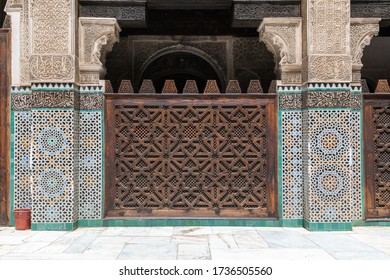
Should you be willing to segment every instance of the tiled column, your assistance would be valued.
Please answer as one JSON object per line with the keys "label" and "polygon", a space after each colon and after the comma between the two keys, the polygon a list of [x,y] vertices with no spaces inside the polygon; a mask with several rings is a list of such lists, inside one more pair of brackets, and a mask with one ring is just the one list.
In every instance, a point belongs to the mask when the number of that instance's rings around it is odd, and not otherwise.
{"label": "tiled column", "polygon": [[80,99],[80,175],[79,189],[80,193],[79,198],[79,226],[103,226],[103,201],[104,189],[103,185],[104,171],[104,162],[103,157],[104,141],[103,136],[104,124],[103,95],[107,90],[103,79],[106,71],[104,66],[105,56],[112,48],[115,43],[119,41],[119,36],[120,28],[115,18],[87,18],[83,17],[79,19],[79,34],[80,82],[81,86]]}
{"label": "tiled column", "polygon": [[350,105],[352,73],[352,64],[350,46],[350,0],[321,0],[317,1],[303,0],[302,5],[303,27],[303,112],[303,142],[304,196],[304,226],[310,230],[351,230],[352,226],[351,205],[351,168],[350,164],[351,156],[350,152],[351,146],[351,114]]}
{"label": "tiled column", "polygon": [[302,163],[302,98],[301,87],[302,79],[301,75],[302,61],[302,22],[301,18],[265,18],[259,28],[260,36],[260,40],[264,41],[269,51],[273,53],[275,60],[276,67],[275,72],[280,80],[277,83],[277,92],[279,100],[278,121],[278,156],[279,206],[279,215],[283,226],[302,226],[303,198],[302,174],[303,170]]}
{"label": "tiled column", "polygon": [[31,84],[32,94],[31,127],[31,170],[30,177],[32,196],[32,230],[73,230],[77,225],[79,201],[79,102],[78,74],[77,37],[76,31],[78,23],[77,14],[78,0],[57,0],[54,6],[53,1],[39,0],[30,0],[28,4],[28,22],[26,26],[29,35],[28,56],[28,63],[21,68],[26,69],[28,79]]}
{"label": "tiled column", "polygon": [[74,84],[58,83],[43,83],[39,84],[32,84],[31,138],[31,172],[32,194],[32,230],[72,230],[77,226],[78,214],[79,186],[79,98],[78,88]]}
{"label": "tiled column", "polygon": [[80,89],[80,138],[80,163],[79,200],[79,226],[102,226],[103,204],[103,131],[104,124],[103,121],[103,100],[104,86],[99,84],[97,85],[82,85]]}
{"label": "tiled column", "polygon": [[300,85],[284,85],[282,84],[278,86],[279,106],[279,142],[279,185],[281,186],[282,212],[283,226],[302,226],[303,204],[303,178],[302,174],[303,170],[302,155],[302,94]]}

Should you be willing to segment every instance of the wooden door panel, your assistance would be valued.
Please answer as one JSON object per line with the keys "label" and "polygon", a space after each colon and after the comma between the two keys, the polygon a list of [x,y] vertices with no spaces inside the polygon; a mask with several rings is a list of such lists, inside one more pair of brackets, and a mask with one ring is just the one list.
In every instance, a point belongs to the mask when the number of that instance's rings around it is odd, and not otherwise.
{"label": "wooden door panel", "polygon": [[376,94],[374,95],[366,95],[364,102],[364,157],[365,161],[364,165],[365,173],[365,213],[367,219],[377,219],[390,218],[390,95],[386,94]]}
{"label": "wooden door panel", "polygon": [[276,204],[276,113],[275,96],[248,95],[244,97],[217,95],[213,96],[147,95],[115,95],[106,95],[106,145],[106,217],[270,217],[277,217]]}

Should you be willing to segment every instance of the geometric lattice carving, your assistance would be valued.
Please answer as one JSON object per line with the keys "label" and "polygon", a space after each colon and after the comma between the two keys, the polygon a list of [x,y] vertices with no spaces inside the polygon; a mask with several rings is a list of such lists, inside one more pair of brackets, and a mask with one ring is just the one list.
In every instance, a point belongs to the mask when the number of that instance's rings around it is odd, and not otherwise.
{"label": "geometric lattice carving", "polygon": [[204,90],[204,94],[211,94],[220,93],[220,91],[217,84],[216,80],[208,80],[206,86]]}
{"label": "geometric lattice carving", "polygon": [[248,93],[263,93],[263,90],[261,84],[259,80],[251,80],[248,87],[247,92]]}
{"label": "geometric lattice carving", "polygon": [[242,92],[238,81],[236,80],[230,80],[226,89],[226,93],[240,93]]}
{"label": "geometric lattice carving", "polygon": [[105,93],[114,93],[114,91],[110,80],[105,80]]}
{"label": "geometric lattice carving", "polygon": [[277,82],[276,80],[272,80],[269,88],[268,93],[277,93]]}
{"label": "geometric lattice carving", "polygon": [[139,90],[139,93],[156,93],[152,80],[143,80],[142,84]]}
{"label": "geometric lattice carving", "polygon": [[187,80],[183,90],[184,95],[185,94],[190,94],[199,93],[199,92],[196,81],[194,80]]}
{"label": "geometric lattice carving", "polygon": [[175,81],[173,80],[166,80],[164,84],[164,86],[162,90],[162,93],[170,94],[174,94],[179,92],[178,91],[176,87]]}
{"label": "geometric lattice carving", "polygon": [[362,79],[361,81],[362,87],[362,93],[370,93],[370,92],[366,79]]}
{"label": "geometric lattice carving", "polygon": [[375,149],[374,158],[375,186],[375,207],[390,210],[390,107],[373,107],[374,133],[374,145]]}
{"label": "geometric lattice carving", "polygon": [[390,93],[390,87],[387,80],[385,79],[381,80],[378,80],[378,83],[376,88],[375,93]]}
{"label": "geometric lattice carving", "polygon": [[106,147],[112,147],[108,153],[115,159],[109,187],[112,188],[112,209],[117,215],[140,216],[162,215],[175,216],[242,216],[267,217],[271,206],[269,188],[273,187],[269,180],[269,167],[274,165],[269,162],[268,137],[274,132],[267,124],[269,107],[256,99],[250,99],[233,105],[225,104],[221,101],[179,104],[175,102],[158,105],[153,101],[151,105],[143,103],[118,103],[112,106],[114,127],[111,138],[106,140]]}
{"label": "geometric lattice carving", "polygon": [[122,80],[119,88],[118,93],[134,93],[134,90],[132,84],[130,80]]}

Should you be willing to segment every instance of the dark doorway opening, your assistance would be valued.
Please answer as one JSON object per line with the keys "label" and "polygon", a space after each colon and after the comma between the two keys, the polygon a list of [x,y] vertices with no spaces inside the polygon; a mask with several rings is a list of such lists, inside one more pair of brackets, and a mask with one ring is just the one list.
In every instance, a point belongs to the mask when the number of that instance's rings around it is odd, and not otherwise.
{"label": "dark doorway opening", "polygon": [[144,79],[148,79],[152,80],[157,92],[161,92],[166,80],[174,80],[178,90],[181,93],[187,80],[195,80],[201,93],[205,87],[208,80],[216,80],[220,90],[223,83],[219,75],[212,65],[203,58],[195,54],[183,51],[179,52],[169,53],[159,57],[148,64],[143,72],[138,84],[139,85]]}

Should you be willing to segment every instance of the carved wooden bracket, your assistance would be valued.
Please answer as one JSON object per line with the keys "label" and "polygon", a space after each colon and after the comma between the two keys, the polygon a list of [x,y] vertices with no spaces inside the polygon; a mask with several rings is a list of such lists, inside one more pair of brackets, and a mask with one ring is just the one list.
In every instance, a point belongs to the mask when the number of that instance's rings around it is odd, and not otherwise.
{"label": "carved wooden bracket", "polygon": [[378,35],[379,31],[379,26],[380,18],[351,18],[351,44],[352,66],[352,76],[353,82],[360,83],[361,79],[361,68],[363,67],[362,60],[364,48],[370,44],[372,38]]}
{"label": "carved wooden bracket", "polygon": [[81,17],[79,20],[79,48],[80,70],[80,84],[98,84],[100,79],[102,79],[106,71],[104,65],[107,53],[111,51],[115,43],[119,41],[119,33],[121,30],[115,18],[85,18]]}
{"label": "carved wooden bracket", "polygon": [[260,33],[260,41],[263,41],[266,45],[268,50],[273,53],[276,67],[275,72],[278,77],[282,80],[282,83],[297,84],[301,84],[302,53],[302,18],[265,18],[257,31]]}

